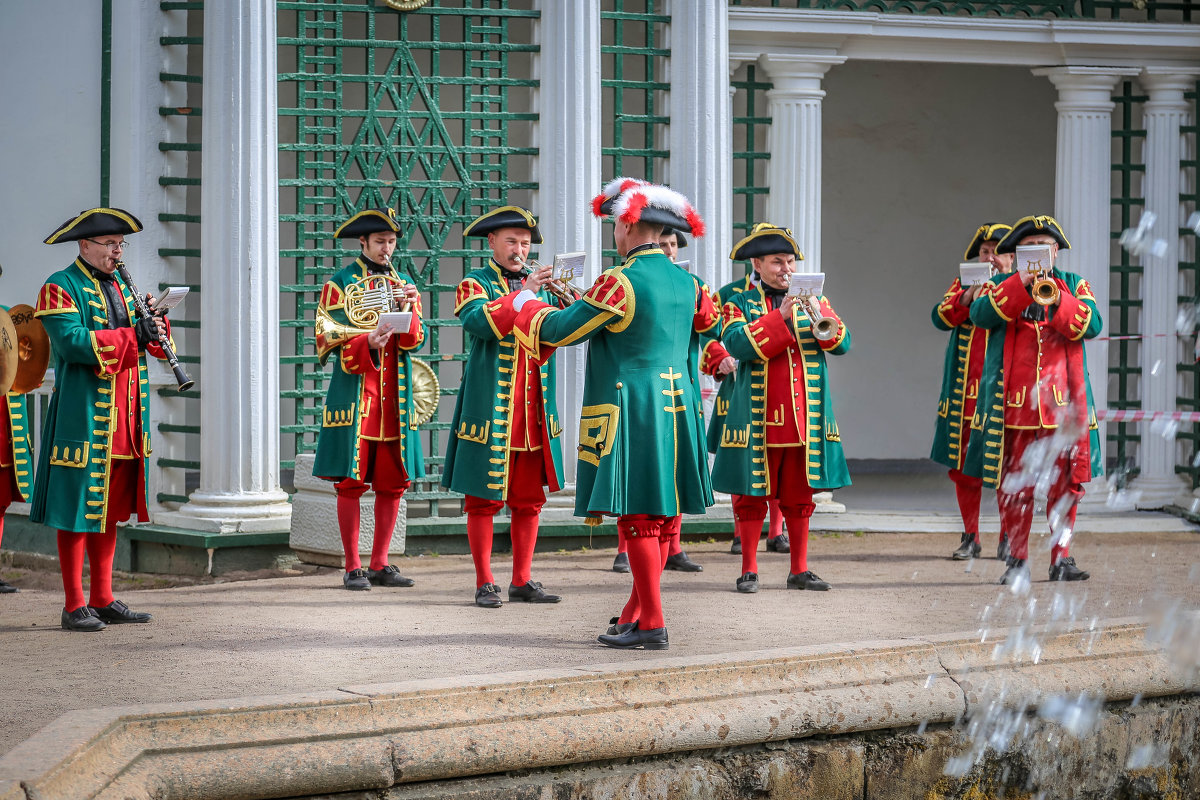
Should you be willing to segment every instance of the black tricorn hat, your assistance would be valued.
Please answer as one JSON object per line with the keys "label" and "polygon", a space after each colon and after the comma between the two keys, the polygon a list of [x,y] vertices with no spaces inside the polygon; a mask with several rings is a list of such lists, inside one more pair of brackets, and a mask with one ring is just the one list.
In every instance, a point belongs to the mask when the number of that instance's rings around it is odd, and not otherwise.
{"label": "black tricorn hat", "polygon": [[663,237],[671,235],[675,235],[678,248],[683,248],[688,246],[688,242],[683,233],[671,226],[665,226],[661,235]]}
{"label": "black tricorn hat", "polygon": [[98,236],[119,234],[123,235],[137,233],[143,229],[140,221],[130,213],[124,210],[115,208],[94,208],[82,212],[66,221],[44,240],[45,245],[86,239]]}
{"label": "black tricorn hat", "polygon": [[979,227],[964,254],[964,261],[972,261],[979,257],[981,245],[986,241],[1000,242],[1008,232],[1012,230],[1012,226],[1004,223],[991,222],[983,224]]}
{"label": "black tricorn hat", "polygon": [[1034,215],[1021,218],[996,246],[996,252],[1001,253],[1015,252],[1016,248],[1022,239],[1034,235],[1045,234],[1054,238],[1060,249],[1070,249],[1070,245],[1059,223],[1052,217],[1048,215]]}
{"label": "black tricorn hat", "polygon": [[355,214],[337,228],[334,234],[335,238],[356,238],[379,232],[388,232],[397,233],[400,229],[394,209],[388,208],[375,208],[364,210]]}
{"label": "black tricorn hat", "polygon": [[543,240],[535,217],[527,210],[518,206],[505,206],[488,212],[478,217],[464,229],[463,237],[485,237],[490,233],[505,228],[517,228],[530,231],[532,244],[541,244]]}
{"label": "black tricorn hat", "polygon": [[677,232],[687,232],[698,238],[705,236],[705,223],[684,195],[663,185],[653,184],[637,178],[620,177],[610,181],[592,201],[592,213],[598,217],[611,216],[627,224],[648,223],[672,228]]}
{"label": "black tricorn hat", "polygon": [[731,260],[746,260],[781,253],[791,253],[799,260],[803,260],[803,256],[789,228],[782,228],[767,222],[762,222],[754,225],[750,234],[736,244],[730,254]]}

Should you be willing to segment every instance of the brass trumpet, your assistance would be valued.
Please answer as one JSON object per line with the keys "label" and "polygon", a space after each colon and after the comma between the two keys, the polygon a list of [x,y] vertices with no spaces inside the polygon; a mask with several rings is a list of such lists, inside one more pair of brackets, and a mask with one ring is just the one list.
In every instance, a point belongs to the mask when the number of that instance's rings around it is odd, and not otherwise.
{"label": "brass trumpet", "polygon": [[[569,305],[582,296],[582,292],[570,283],[570,279],[574,274],[561,275],[557,278],[552,278],[544,285],[546,290],[563,303]],[[527,261],[515,254],[510,257],[520,268],[520,275],[527,277],[535,270],[544,266],[535,260]]]}
{"label": "brass trumpet", "polygon": [[823,315],[820,309],[819,299],[811,295],[801,295],[799,299],[799,305],[809,320],[814,337],[821,341],[829,341],[836,336],[837,324],[834,319]]}
{"label": "brass trumpet", "polygon": [[1033,300],[1040,305],[1047,306],[1058,303],[1059,299],[1059,289],[1057,285],[1047,272],[1038,272],[1036,277],[1031,287],[1031,292]]}

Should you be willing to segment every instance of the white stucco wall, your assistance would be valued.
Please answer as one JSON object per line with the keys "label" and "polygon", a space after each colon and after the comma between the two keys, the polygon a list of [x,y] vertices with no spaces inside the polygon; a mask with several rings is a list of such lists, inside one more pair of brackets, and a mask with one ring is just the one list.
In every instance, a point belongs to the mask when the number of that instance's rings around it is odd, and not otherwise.
{"label": "white stucco wall", "polygon": [[824,183],[822,236],[827,295],[852,331],[852,353],[830,361],[837,413],[847,457],[861,459],[914,459],[929,456],[947,334],[933,329],[929,313],[954,277],[970,236],[983,221],[1013,221],[1029,213],[1053,213],[1057,94],[1046,79],[1033,76],[1027,68],[851,61],[830,70],[823,84]]}
{"label": "white stucco wall", "polygon": [[68,263],[78,252],[72,245],[46,246],[41,240],[75,212],[98,204],[100,180],[100,104],[101,4],[59,0],[5,0],[0,6],[0,51],[3,55],[5,80],[0,83],[0,143],[0,220],[4,220],[0,233],[0,304],[35,303],[37,292],[48,274]]}

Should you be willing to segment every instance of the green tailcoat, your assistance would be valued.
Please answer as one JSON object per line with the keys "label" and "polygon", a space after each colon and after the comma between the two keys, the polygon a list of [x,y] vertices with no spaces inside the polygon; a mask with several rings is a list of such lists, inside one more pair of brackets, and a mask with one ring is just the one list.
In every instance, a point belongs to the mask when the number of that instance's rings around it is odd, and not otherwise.
{"label": "green tailcoat", "polygon": [[[512,429],[514,410],[512,399],[514,366],[521,357],[510,325],[493,318],[492,302],[511,293],[502,268],[489,258],[489,266],[468,273],[458,287],[455,311],[463,326],[468,356],[455,408],[441,482],[444,487],[463,494],[494,500],[505,500],[508,494],[511,447],[508,434]],[[552,355],[539,365],[543,407],[540,421],[543,434],[542,450],[550,491],[560,490],[564,482],[560,433],[562,425],[558,410],[555,359]],[[558,302],[548,291],[538,292],[540,301],[553,305]]]}
{"label": "green tailcoat", "polygon": [[[1006,342],[1007,325],[1022,309],[1005,308],[996,298],[996,288],[1012,274],[999,274],[991,278],[978,298],[972,303],[970,313],[973,324],[989,331],[978,398],[963,473],[982,478],[985,487],[996,489],[1000,484],[1004,453],[1005,363],[1014,356]],[[1065,281],[1074,299],[1069,301],[1080,313],[1077,326],[1067,314],[1059,321],[1063,308],[1061,304],[1052,325],[1079,344],[1068,352],[1068,359],[1075,362],[1072,366],[1082,371],[1086,390],[1088,435],[1080,440],[1089,447],[1090,469],[1092,478],[1103,474],[1103,457],[1092,391],[1087,373],[1086,352],[1081,341],[1098,336],[1102,329],[1102,319],[1088,283],[1078,275],[1055,268],[1051,277]]]}
{"label": "green tailcoat", "polygon": [[[94,334],[107,329],[108,309],[99,283],[80,259],[50,276],[40,292],[35,316],[45,325],[54,353],[55,385],[43,425],[29,519],[56,529],[78,532],[103,531],[111,471],[111,442],[116,426],[112,374],[99,374],[111,361]],[[144,351],[137,355],[137,376],[143,452],[148,457],[150,449],[149,385]],[[139,459],[141,478],[136,506],[138,521],[147,521],[148,476],[144,457]],[[115,277],[124,299],[129,320],[136,319],[132,294],[118,273]]]}
{"label": "green tailcoat", "polygon": [[970,419],[964,419],[964,406],[968,389],[968,370],[973,348],[985,347],[989,331],[979,330],[970,322],[968,309],[954,306],[963,289],[957,277],[940,302],[931,310],[931,321],[937,329],[951,332],[944,356],[943,376],[930,459],[951,469],[958,469],[970,437]]}
{"label": "green tailcoat", "polygon": [[575,515],[581,516],[642,514],[664,516],[703,513],[713,502],[705,452],[700,396],[687,373],[701,284],[675,265],[656,247],[634,251],[622,266],[605,271],[581,300],[560,311],[533,301],[526,303],[516,321],[517,340],[536,358],[543,359],[552,348],[588,341],[583,409],[580,421]]}
{"label": "green tailcoat", "polygon": [[[344,345],[330,352],[333,362],[333,369],[321,418],[322,423],[314,459],[313,475],[330,480],[341,480],[347,478],[363,479],[366,465],[359,462],[359,442],[362,417],[366,410],[364,402],[364,375],[350,369],[343,359]],[[425,323],[422,319],[420,340],[412,348],[397,347],[397,379],[400,383],[398,391],[401,409],[400,446],[404,467],[411,481],[425,477],[423,449],[414,419],[413,384],[410,351],[418,349],[424,344]],[[361,257],[335,274],[324,286],[320,305],[337,323],[351,325],[343,303],[347,288],[372,275]],[[402,284],[409,283],[391,266],[389,275]],[[380,351],[371,350],[374,368],[379,366]],[[418,305],[414,313],[421,313]]]}
{"label": "green tailcoat", "polygon": [[[714,401],[712,417],[707,430],[707,451],[714,454],[718,451],[721,438],[721,432],[733,392],[735,380],[732,374],[717,379],[719,384],[718,392]],[[755,288],[749,271],[745,277],[727,284],[718,290],[718,310],[723,309],[725,303],[733,297]],[[719,329],[716,333],[716,339],[721,338]]]}
{"label": "green tailcoat", "polygon": [[30,430],[26,395],[11,392],[7,394],[6,412],[9,418],[10,432],[10,455],[14,479],[18,493],[12,499],[17,502],[27,501],[30,497],[33,472],[30,452],[31,448]]}
{"label": "green tailcoat", "polygon": [[[766,480],[766,416],[771,369],[787,369],[786,359],[775,364],[751,334],[750,324],[769,313],[762,289],[756,287],[733,296],[727,303],[721,343],[739,362],[713,468],[712,480],[715,490],[732,494],[762,496],[774,493]],[[789,329],[798,345],[803,366],[808,423],[805,439],[807,476],[810,487],[817,491],[835,489],[851,483],[840,440],[840,432],[834,415],[832,394],[827,381],[826,354],[840,355],[850,351],[850,332],[842,324],[834,346],[827,351],[821,348],[812,334],[809,319],[798,306],[793,308]]]}

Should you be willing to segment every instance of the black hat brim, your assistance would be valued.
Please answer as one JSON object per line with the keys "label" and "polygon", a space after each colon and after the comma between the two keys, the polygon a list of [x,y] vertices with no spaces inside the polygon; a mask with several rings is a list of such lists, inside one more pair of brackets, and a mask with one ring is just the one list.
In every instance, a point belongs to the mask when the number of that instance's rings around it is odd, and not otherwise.
{"label": "black hat brim", "polygon": [[758,258],[781,253],[794,255],[797,260],[803,260],[803,256],[794,239],[777,229],[756,233],[744,239],[736,245],[730,255],[731,260],[747,260],[753,258]]}
{"label": "black hat brim", "polygon": [[486,213],[477,218],[464,229],[463,237],[485,237],[489,234],[505,228],[516,228],[529,231],[531,235],[531,243],[536,244],[542,244],[543,240],[535,217],[528,211],[516,206],[506,206]]}
{"label": "black hat brim", "polygon": [[400,228],[393,209],[384,208],[382,209],[367,209],[356,214],[339,226],[334,235],[337,239],[357,238],[375,233],[398,233]]}
{"label": "black hat brim", "polygon": [[1015,253],[1016,248],[1023,239],[1035,235],[1049,235],[1056,241],[1060,249],[1066,250],[1070,249],[1070,245],[1061,227],[1055,219],[1046,215],[1039,215],[1022,218],[1014,226],[997,245],[996,253]]}
{"label": "black hat brim", "polygon": [[964,261],[972,261],[978,258],[982,244],[987,241],[1000,242],[1011,228],[1008,224],[992,222],[983,224],[978,228],[964,255]]}
{"label": "black hat brim", "polygon": [[67,220],[42,241],[46,244],[50,244],[87,239],[107,235],[126,235],[140,232],[143,228],[140,220],[126,210],[115,208],[94,208],[83,212]]}

